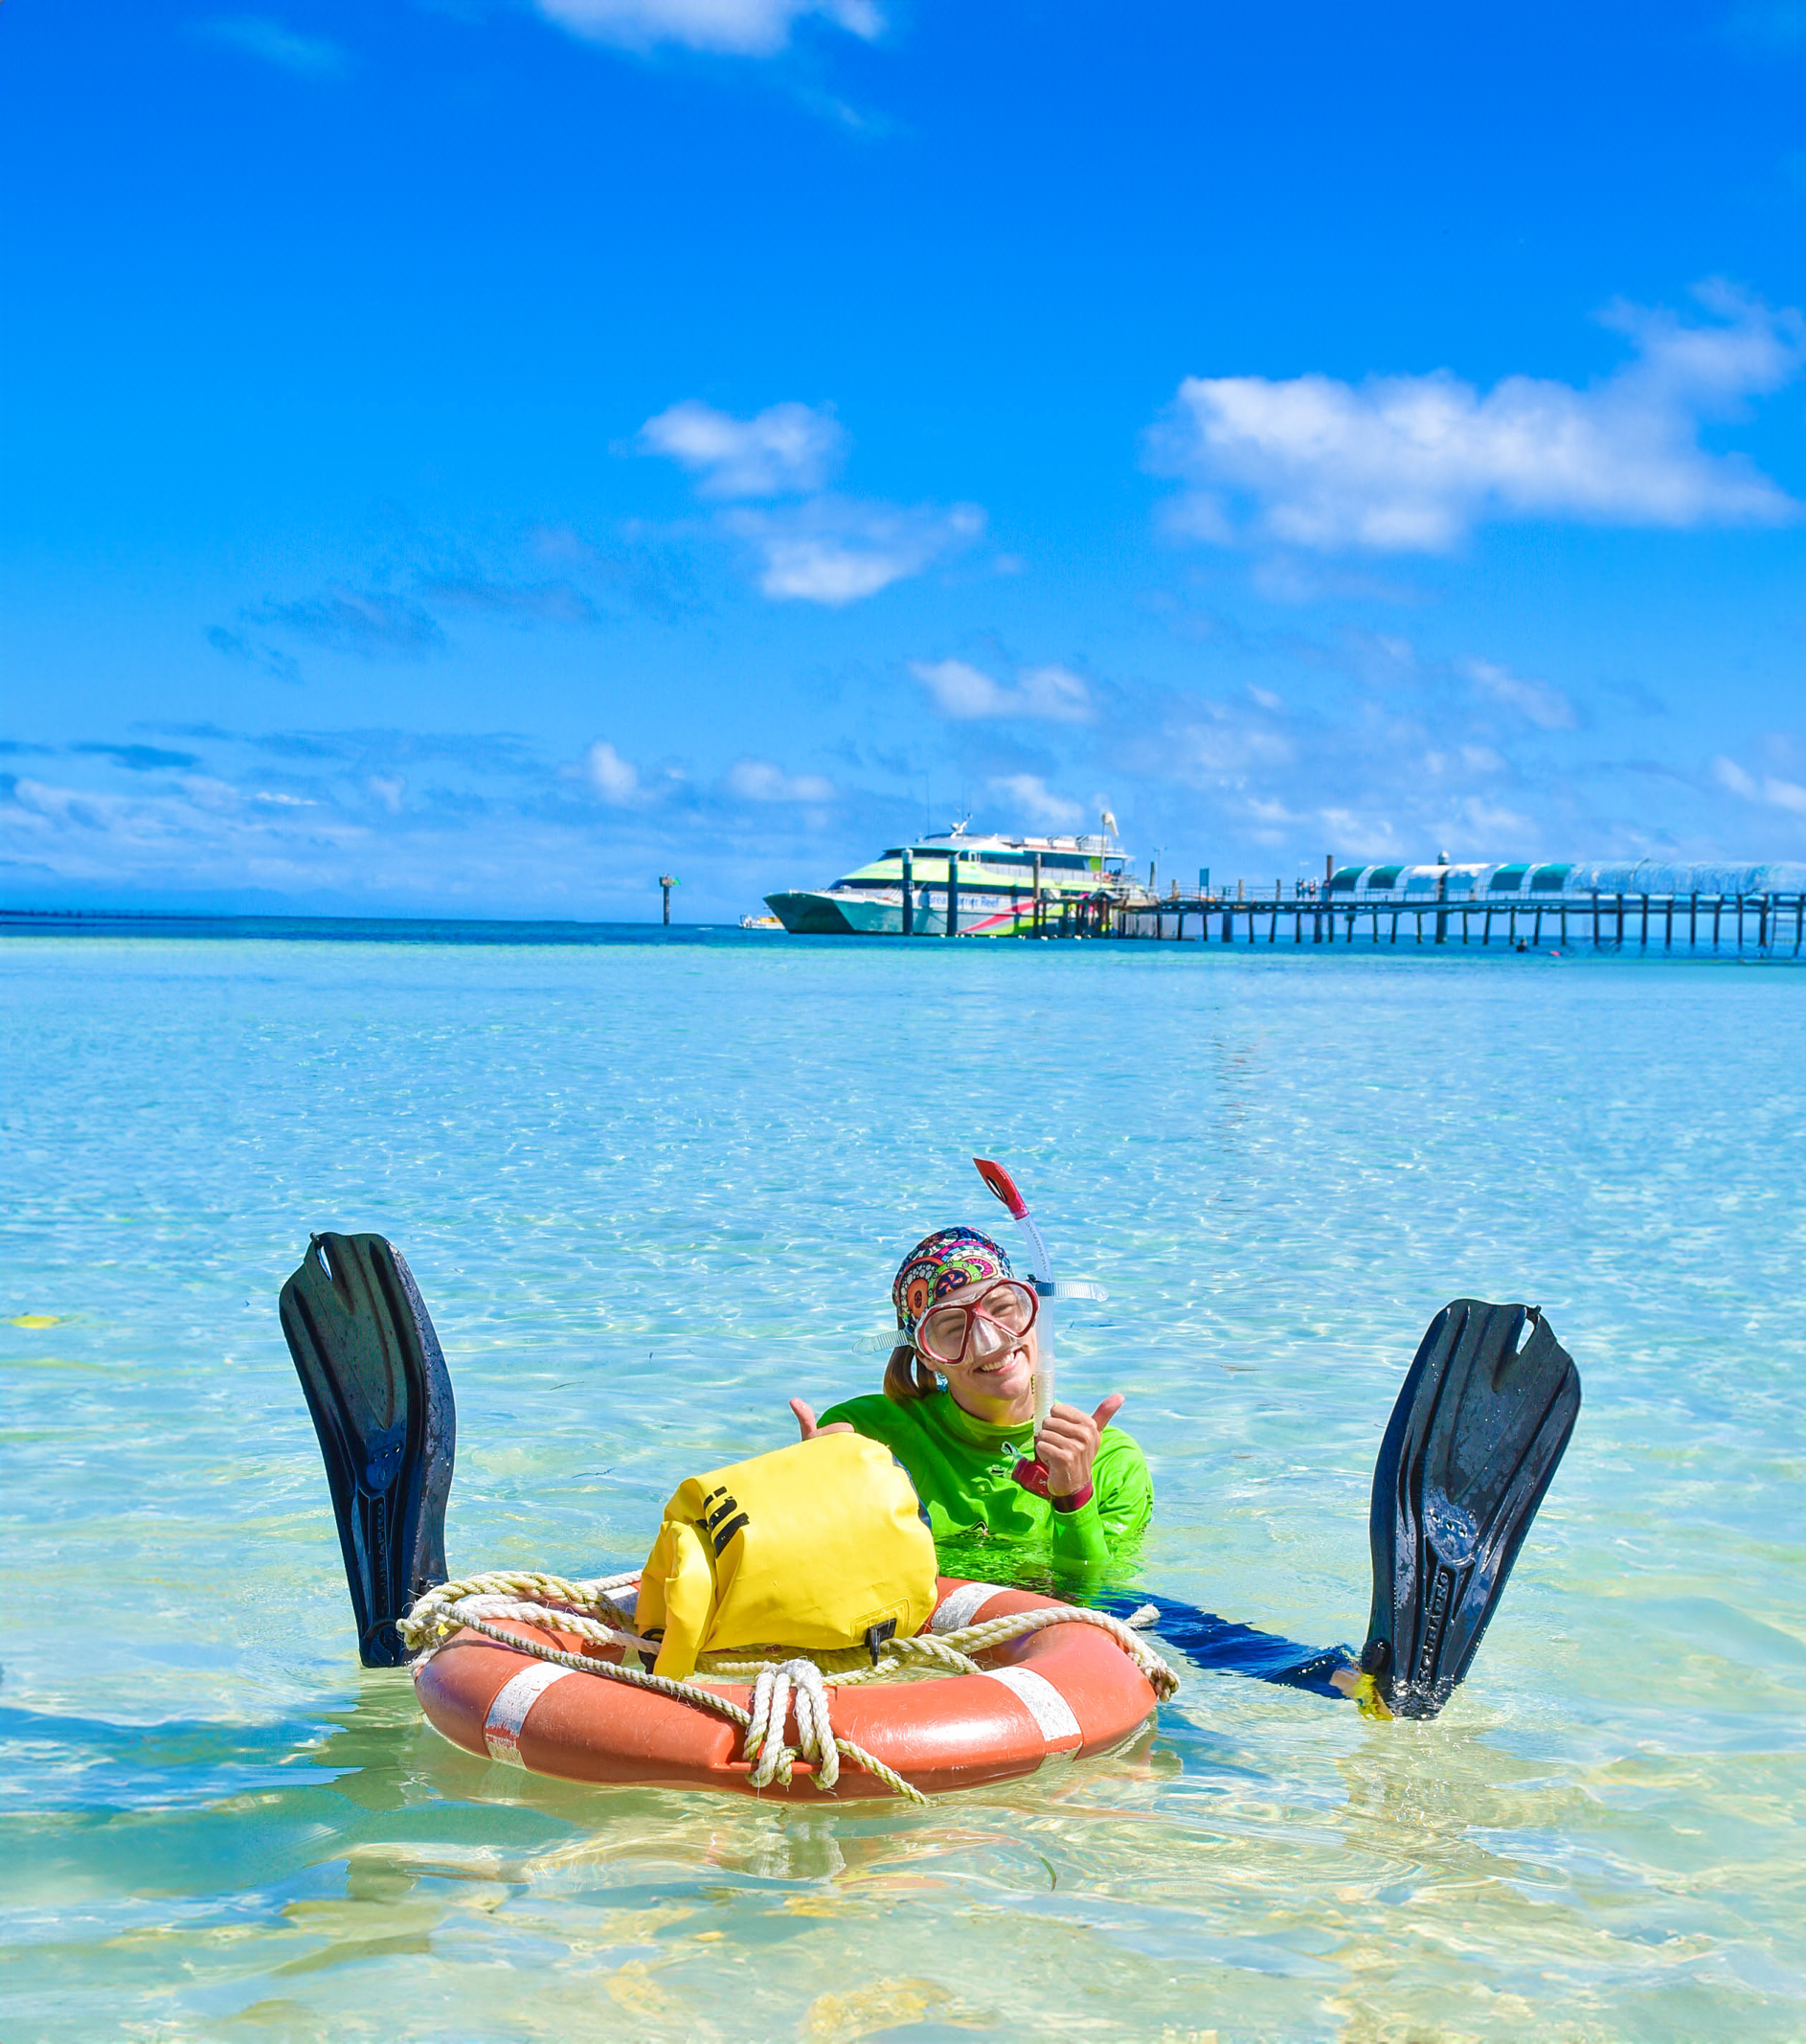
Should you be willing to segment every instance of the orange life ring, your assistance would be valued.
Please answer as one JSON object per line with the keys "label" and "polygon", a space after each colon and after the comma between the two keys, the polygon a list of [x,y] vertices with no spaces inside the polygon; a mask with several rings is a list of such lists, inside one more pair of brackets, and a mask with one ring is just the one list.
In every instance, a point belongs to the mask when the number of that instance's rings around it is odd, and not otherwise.
{"label": "orange life ring", "polygon": [[[834,1731],[870,1752],[927,1794],[961,1789],[1032,1773],[1050,1755],[1088,1757],[1118,1745],[1143,1726],[1155,1708],[1155,1693],[1139,1667],[1107,1633],[1092,1624],[1050,1625],[983,1654],[984,1671],[926,1682],[880,1683],[833,1691]],[[416,1666],[414,1683],[427,1719],[455,1746],[544,1775],[581,1782],[735,1790],[813,1799],[823,1797],[807,1762],[796,1762],[791,1787],[751,1791],[738,1726],[691,1704],[512,1651],[465,1629]],[[992,1617],[1059,1607],[1058,1601],[987,1583],[942,1578],[929,1631],[950,1632]],[[843,1760],[836,1798],[888,1795],[890,1789],[851,1762]],[[599,1651],[576,1636],[506,1621],[503,1628],[575,1652]],[[711,1682],[708,1686],[745,1707],[752,1692],[746,1686]]]}

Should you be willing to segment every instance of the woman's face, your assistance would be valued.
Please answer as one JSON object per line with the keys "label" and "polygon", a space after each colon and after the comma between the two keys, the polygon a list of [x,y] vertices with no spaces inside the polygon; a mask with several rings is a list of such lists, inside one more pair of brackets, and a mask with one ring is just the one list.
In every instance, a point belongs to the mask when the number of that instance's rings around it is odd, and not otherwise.
{"label": "woman's face", "polygon": [[[1014,1418],[1015,1412],[1005,1412],[1031,1397],[1037,1353],[1035,1327],[1016,1333],[981,1313],[973,1316],[963,1360],[950,1364],[934,1357],[924,1358],[944,1376],[957,1402],[979,1418]],[[973,1281],[944,1295],[935,1306],[978,1305],[1000,1280],[989,1278]]]}

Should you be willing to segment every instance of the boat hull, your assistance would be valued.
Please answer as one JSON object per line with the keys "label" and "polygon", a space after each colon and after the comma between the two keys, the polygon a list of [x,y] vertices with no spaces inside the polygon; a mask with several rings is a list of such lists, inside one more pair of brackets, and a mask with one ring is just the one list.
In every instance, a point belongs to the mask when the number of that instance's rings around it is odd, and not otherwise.
{"label": "boat hull", "polygon": [[[903,903],[900,890],[824,890],[784,892],[764,897],[786,930],[795,934],[891,936],[903,935]],[[958,936],[993,937],[1029,935],[1033,930],[1032,908],[1027,900],[983,890],[959,891]],[[945,936],[945,891],[918,890],[913,927],[915,936]],[[1047,903],[1048,930],[1057,931],[1060,920],[1059,903]]]}

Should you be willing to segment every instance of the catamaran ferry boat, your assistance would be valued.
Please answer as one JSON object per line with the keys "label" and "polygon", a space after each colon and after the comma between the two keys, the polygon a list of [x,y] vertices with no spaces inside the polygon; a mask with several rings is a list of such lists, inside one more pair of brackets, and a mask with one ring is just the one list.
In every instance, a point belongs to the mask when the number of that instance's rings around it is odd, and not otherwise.
{"label": "catamaran ferry boat", "polygon": [[1098,926],[1101,910],[1153,898],[1133,877],[1110,819],[1106,833],[1082,836],[967,835],[964,823],[885,852],[879,858],[820,890],[773,893],[764,898],[790,933],[929,936],[985,936],[1076,935]]}

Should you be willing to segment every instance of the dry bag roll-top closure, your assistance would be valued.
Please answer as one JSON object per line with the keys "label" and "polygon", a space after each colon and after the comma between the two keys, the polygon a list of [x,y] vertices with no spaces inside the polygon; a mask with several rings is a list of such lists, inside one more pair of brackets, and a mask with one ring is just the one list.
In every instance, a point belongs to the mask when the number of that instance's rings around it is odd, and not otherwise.
{"label": "dry bag roll-top closure", "polygon": [[654,1671],[663,1676],[689,1677],[703,1652],[779,1647],[826,1651],[874,1647],[886,1637],[913,1637],[929,1621],[937,1599],[937,1553],[914,1486],[888,1448],[850,1433],[825,1435],[685,1481],[666,1505],[660,1533],[643,1575],[635,1622],[642,1636],[661,1640]]}

